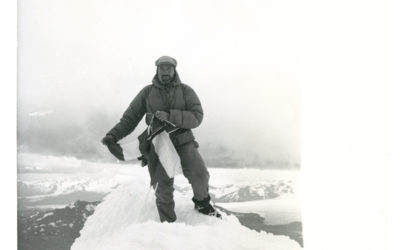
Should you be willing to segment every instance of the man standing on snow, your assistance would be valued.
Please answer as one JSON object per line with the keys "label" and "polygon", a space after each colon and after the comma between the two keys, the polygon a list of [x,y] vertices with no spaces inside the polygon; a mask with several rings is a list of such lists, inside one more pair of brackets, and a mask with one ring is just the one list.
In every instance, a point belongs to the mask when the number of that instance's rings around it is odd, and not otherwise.
{"label": "man standing on snow", "polygon": [[[210,203],[210,197],[208,191],[209,174],[206,168],[203,160],[197,149],[199,145],[196,141],[191,129],[196,128],[202,122],[203,116],[203,111],[199,99],[193,89],[186,84],[182,83],[176,70],[177,62],[174,58],[167,56],[163,56],[156,60],[157,72],[153,79],[151,84],[143,88],[130,104],[120,120],[106,135],[102,140],[103,144],[107,145],[111,152],[120,159],[123,160],[123,156],[122,151],[117,142],[124,137],[131,133],[136,127],[145,114],[148,126],[152,121],[156,121],[160,123],[167,122],[174,124],[179,129],[170,133],[170,138],[181,160],[182,172],[192,186],[194,196],[193,200],[196,210],[204,214],[219,217],[221,216]],[[176,215],[174,210],[175,204],[173,198],[173,187],[174,179],[168,177],[156,154],[144,154],[148,167],[151,179],[151,184],[156,191],[156,203],[161,222],[165,221],[173,223],[176,219]]]}

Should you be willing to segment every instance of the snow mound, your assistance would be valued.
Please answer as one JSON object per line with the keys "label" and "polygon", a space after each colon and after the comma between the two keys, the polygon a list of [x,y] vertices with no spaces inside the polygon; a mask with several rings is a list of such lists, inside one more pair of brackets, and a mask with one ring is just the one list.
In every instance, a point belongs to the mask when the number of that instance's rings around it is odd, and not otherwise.
{"label": "snow mound", "polygon": [[97,206],[93,215],[89,217],[80,233],[80,237],[76,239],[71,248],[73,250],[100,249],[116,249],[120,250],[131,249],[208,249],[280,249],[284,250],[301,249],[298,243],[285,236],[277,236],[263,232],[258,232],[242,226],[236,217],[223,214],[223,220],[199,214],[194,210],[190,194],[175,191],[174,196],[176,207],[177,221],[173,223],[160,223],[155,204],[154,192],[151,188],[146,189],[146,182],[134,182],[122,185],[106,196],[103,202]]}

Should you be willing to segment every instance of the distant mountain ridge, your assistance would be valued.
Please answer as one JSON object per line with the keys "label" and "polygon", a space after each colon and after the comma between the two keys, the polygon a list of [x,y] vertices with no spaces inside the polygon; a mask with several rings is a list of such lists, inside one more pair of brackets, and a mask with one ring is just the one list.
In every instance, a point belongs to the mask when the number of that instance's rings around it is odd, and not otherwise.
{"label": "distant mountain ridge", "polygon": [[[23,210],[29,207],[54,204],[59,205],[72,203],[77,200],[95,201],[100,200],[112,190],[118,186],[114,181],[108,180],[91,182],[83,179],[82,183],[74,181],[59,181],[49,180],[30,182],[18,181],[18,189],[19,209]],[[290,180],[275,180],[267,183],[245,184],[232,184],[221,186],[210,186],[210,195],[214,202],[241,202],[272,199],[279,197],[286,194],[294,194],[294,183]],[[192,193],[191,186],[181,187],[175,184],[174,188],[178,191]]]}
{"label": "distant mountain ridge", "polygon": [[263,200],[276,198],[282,195],[287,194],[294,193],[293,187],[291,182],[285,183],[287,182],[280,181],[276,183],[266,184],[259,184],[239,186],[237,185],[229,185],[225,187],[220,188],[210,187],[210,193],[212,197],[215,202],[242,202],[258,200]]}

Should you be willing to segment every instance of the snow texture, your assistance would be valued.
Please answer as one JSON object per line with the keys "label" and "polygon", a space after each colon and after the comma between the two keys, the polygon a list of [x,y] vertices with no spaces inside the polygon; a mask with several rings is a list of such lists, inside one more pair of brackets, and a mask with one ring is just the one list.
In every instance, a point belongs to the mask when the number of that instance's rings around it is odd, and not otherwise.
{"label": "snow texture", "polygon": [[277,236],[263,232],[256,232],[241,225],[236,217],[223,214],[223,220],[199,214],[194,210],[190,194],[175,192],[174,197],[176,204],[177,221],[173,223],[160,223],[155,205],[154,191],[150,188],[146,189],[146,182],[139,181],[123,184],[106,196],[103,202],[98,205],[93,215],[89,217],[80,233],[80,237],[76,239],[71,248],[73,250],[100,249],[116,249],[120,250],[131,249],[205,249],[209,250],[216,249],[280,249],[284,250],[301,249],[298,243],[285,236]]}

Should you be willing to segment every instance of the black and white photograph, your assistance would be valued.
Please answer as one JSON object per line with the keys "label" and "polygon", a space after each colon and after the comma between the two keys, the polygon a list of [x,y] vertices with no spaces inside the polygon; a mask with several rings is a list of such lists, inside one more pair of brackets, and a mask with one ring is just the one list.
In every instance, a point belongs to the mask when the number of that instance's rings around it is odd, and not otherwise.
{"label": "black and white photograph", "polygon": [[302,58],[299,50],[303,16],[302,7],[298,1],[247,2],[243,1],[82,1],[48,0],[34,1],[21,0],[19,4],[18,137],[18,249],[263,249],[267,246],[278,249],[301,249],[303,245],[300,188],[300,79]]}
{"label": "black and white photograph", "polygon": [[[8,47],[0,45],[13,57],[0,67],[13,78],[3,82],[14,87],[15,114],[4,118],[2,132],[6,139],[0,150],[11,162],[4,160],[1,185],[3,207],[9,209],[3,212],[9,245],[4,243],[4,249],[33,250],[185,249],[248,250],[342,249],[357,250],[395,249],[398,205],[393,198],[397,196],[397,138],[396,80],[392,80],[398,70],[400,55],[395,34],[396,4],[392,1],[367,1],[223,0],[205,1],[163,0],[136,1],[120,0],[17,0],[8,26],[15,24],[15,32],[2,31]],[[13,112],[13,105],[2,103],[14,94],[2,90],[1,113]]]}

